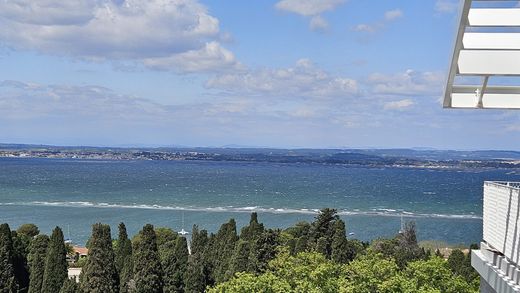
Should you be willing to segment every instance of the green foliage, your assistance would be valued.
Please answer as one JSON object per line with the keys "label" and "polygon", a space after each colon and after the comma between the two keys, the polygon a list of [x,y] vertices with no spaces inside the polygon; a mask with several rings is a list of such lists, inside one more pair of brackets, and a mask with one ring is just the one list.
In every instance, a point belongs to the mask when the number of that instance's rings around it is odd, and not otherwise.
{"label": "green foliage", "polygon": [[39,228],[34,224],[23,224],[15,231],[19,234],[22,234],[32,238],[36,236],[40,233]]}
{"label": "green foliage", "polygon": [[30,251],[28,256],[28,260],[30,275],[30,284],[28,292],[31,293],[40,293],[42,288],[43,279],[45,267],[45,261],[47,252],[47,248],[49,243],[49,237],[46,235],[38,235],[32,242],[30,246]]}
{"label": "green foliage", "polygon": [[287,250],[282,250],[278,257],[270,262],[268,271],[258,276],[248,273],[238,273],[234,278],[211,289],[207,292],[338,292],[341,287],[341,277],[343,269],[341,265],[328,261],[323,255],[315,253],[302,253],[292,257]]}
{"label": "green foliage", "polygon": [[211,252],[210,258],[212,259],[213,275],[213,279],[218,283],[222,282],[228,279],[232,276],[231,265],[231,261],[238,238],[236,230],[236,223],[234,219],[230,219],[228,223],[223,224],[220,228],[211,244],[210,252]]}
{"label": "green foliage", "polygon": [[174,244],[176,240],[179,236],[177,233],[170,228],[164,227],[157,227],[159,228],[155,228],[155,232],[156,236],[158,249],[160,249],[160,247],[166,243],[170,242],[174,242]]}
{"label": "green foliage", "polygon": [[152,224],[146,224],[139,233],[139,241],[133,242],[133,256],[134,270],[135,292],[142,293],[148,293],[163,292],[163,272],[159,256],[156,239],[156,235]]}
{"label": "green foliage", "polygon": [[[71,279],[66,279],[63,284],[62,288],[60,289],[59,293],[75,293],[79,292],[79,287],[75,280]],[[96,292],[94,291],[86,291],[89,292]]]}
{"label": "green foliage", "polygon": [[185,288],[185,292],[194,293],[203,292],[207,285],[207,277],[208,273],[206,269],[205,262],[204,258],[202,253],[198,252],[189,256],[186,271],[184,276]]}
{"label": "green foliage", "polygon": [[198,226],[194,224],[192,231],[191,254],[188,258],[188,263],[184,277],[185,287],[185,292],[203,292],[206,287],[210,282],[210,269],[208,259],[209,254],[208,249],[209,242],[208,235],[206,230],[199,230]]}
{"label": "green foliage", "polygon": [[18,288],[17,282],[15,278],[13,260],[13,242],[10,228],[8,224],[1,224],[0,227],[0,292],[5,293],[12,292],[16,292]]}
{"label": "green foliage", "polygon": [[239,240],[234,253],[231,264],[233,273],[234,272],[246,272],[249,266],[249,262],[250,248],[251,246],[249,241],[243,240]]}
{"label": "green foliage", "polygon": [[119,277],[115,266],[114,255],[110,230],[110,226],[99,223],[93,225],[92,231],[92,235],[89,241],[90,245],[87,262],[85,266],[82,270],[83,274],[80,287],[83,292],[98,292],[115,293],[119,291]]}
{"label": "green foliage", "polygon": [[264,225],[258,222],[257,214],[258,213],[254,212],[251,215],[249,225],[242,228],[240,235],[240,239],[246,241],[254,241],[259,237],[261,236],[264,231]]}
{"label": "green foliage", "polygon": [[59,291],[67,277],[67,272],[66,251],[62,229],[57,226],[53,231],[49,241],[45,263],[45,268],[41,293],[55,293]]}
{"label": "green foliage", "polygon": [[310,233],[309,231],[310,241],[315,245],[313,246],[318,248],[317,243],[321,237],[325,239],[326,247],[321,246],[319,247],[322,251],[325,247],[326,254],[325,255],[330,258],[330,253],[331,245],[335,230],[334,228],[335,222],[340,220],[335,209],[324,208],[326,209],[322,209],[315,219],[311,226]]}
{"label": "green foliage", "polygon": [[418,245],[416,235],[416,227],[414,222],[406,222],[404,231],[392,239],[379,239],[374,241],[370,247],[373,252],[382,254],[386,257],[393,258],[401,269],[405,267],[407,263],[416,260],[426,259],[430,256],[425,250]]}
{"label": "green foliage", "polygon": [[162,245],[165,248],[160,252],[162,265],[164,272],[164,292],[183,292],[185,288],[184,278],[188,263],[188,256],[187,241],[185,237],[179,237],[174,241],[170,241]]}
{"label": "green foliage", "polygon": [[211,293],[248,293],[252,292],[265,293],[280,293],[293,292],[290,285],[284,280],[269,272],[259,276],[249,273],[238,273],[235,278],[225,283],[220,284],[216,287],[210,289],[206,292]]}
{"label": "green foliage", "polygon": [[333,262],[326,259],[324,255],[318,253],[306,252],[291,256],[285,249],[279,253],[278,257],[269,263],[269,271],[282,280],[288,282],[291,288],[290,292],[339,292],[343,285],[344,266]]}
{"label": "green foliage", "polygon": [[277,250],[280,245],[279,235],[280,231],[276,230],[269,229],[264,231],[257,240],[253,242],[250,252],[249,260],[249,264],[248,271],[253,272],[259,273],[264,272],[267,267],[269,261],[270,261],[276,257]]}
{"label": "green foliage", "polygon": [[29,248],[32,238],[24,234],[18,234],[16,231],[12,231],[13,254],[12,258],[14,270],[15,278],[18,284],[18,292],[22,293],[28,291],[29,285],[29,267],[27,261],[27,257],[29,252]]}
{"label": "green foliage", "polygon": [[119,274],[120,293],[124,293],[128,292],[128,285],[133,275],[132,248],[132,244],[128,237],[125,224],[121,222],[118,227],[119,232],[118,234],[117,245],[115,249],[115,260],[116,268]]}
{"label": "green foliage", "polygon": [[397,276],[399,269],[396,263],[393,259],[385,259],[382,254],[369,253],[358,258],[350,263],[346,269],[346,292],[372,293],[373,292],[391,292],[386,289],[393,283],[393,278]]}
{"label": "green foliage", "polygon": [[450,270],[445,260],[437,257],[434,257],[429,260],[416,261],[409,263],[404,273],[404,276],[413,287],[407,292],[430,292],[434,291],[446,293],[455,293],[478,292],[473,288],[460,276],[454,276]]}

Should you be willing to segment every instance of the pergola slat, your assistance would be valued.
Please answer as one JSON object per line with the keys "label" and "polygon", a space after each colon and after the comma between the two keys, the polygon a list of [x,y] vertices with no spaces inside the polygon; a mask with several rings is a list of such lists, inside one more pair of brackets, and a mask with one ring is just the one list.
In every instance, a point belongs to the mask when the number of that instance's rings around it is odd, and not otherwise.
{"label": "pergola slat", "polygon": [[484,33],[466,32],[463,37],[463,45],[464,49],[485,49],[508,50],[520,50],[520,34],[516,33]]}
{"label": "pergola slat", "polygon": [[464,75],[520,75],[520,51],[494,50],[461,50],[460,53],[458,63],[458,68],[459,74]]}
{"label": "pergola slat", "polygon": [[505,27],[514,26],[520,26],[520,8],[472,8],[469,12],[468,18],[470,26],[482,26],[486,27],[493,26],[507,26]]}
{"label": "pergola slat", "polygon": [[[483,95],[482,102],[482,108],[493,109],[515,109],[520,108],[520,95],[510,94],[491,94],[487,93]],[[475,93],[452,93],[452,108],[477,108],[478,100]]]}

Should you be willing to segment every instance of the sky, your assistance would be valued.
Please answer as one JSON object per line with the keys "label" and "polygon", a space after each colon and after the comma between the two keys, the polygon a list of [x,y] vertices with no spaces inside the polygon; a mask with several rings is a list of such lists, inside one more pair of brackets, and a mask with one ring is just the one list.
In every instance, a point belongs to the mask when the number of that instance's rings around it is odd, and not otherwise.
{"label": "sky", "polygon": [[500,110],[442,110],[441,100],[457,27],[458,0],[279,0],[275,1],[211,0],[94,0],[90,1],[76,0],[0,0],[0,142],[63,145],[119,146],[244,146],[290,148],[379,148],[430,147],[444,149],[501,149],[520,150],[520,112]]}

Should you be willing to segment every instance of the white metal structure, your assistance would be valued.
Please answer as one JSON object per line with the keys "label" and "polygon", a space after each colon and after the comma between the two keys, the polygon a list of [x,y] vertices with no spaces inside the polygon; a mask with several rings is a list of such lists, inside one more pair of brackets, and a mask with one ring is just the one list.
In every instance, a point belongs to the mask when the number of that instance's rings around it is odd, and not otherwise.
{"label": "white metal structure", "polygon": [[[506,109],[520,109],[520,0],[461,0],[460,20],[449,73],[446,86],[443,106],[447,108]],[[520,183],[500,182],[484,182],[483,228],[483,240],[479,250],[472,250],[471,264],[481,275],[481,293],[496,292],[503,293],[520,292]]]}
{"label": "white metal structure", "polygon": [[472,250],[472,266],[478,271],[481,276],[481,292],[520,292],[520,268],[518,265],[520,262],[520,183],[504,182],[484,182],[484,189],[483,220],[483,241],[479,250]]}
{"label": "white metal structure", "polygon": [[446,87],[443,106],[447,108],[484,108],[507,109],[520,109],[520,0],[462,0],[462,5],[460,13],[460,21]]}

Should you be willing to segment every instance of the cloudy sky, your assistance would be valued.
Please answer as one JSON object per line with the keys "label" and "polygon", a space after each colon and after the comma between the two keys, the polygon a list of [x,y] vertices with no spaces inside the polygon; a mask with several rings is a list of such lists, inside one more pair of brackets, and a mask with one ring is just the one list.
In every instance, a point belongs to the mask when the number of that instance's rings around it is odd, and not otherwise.
{"label": "cloudy sky", "polygon": [[520,149],[520,113],[506,111],[443,110],[440,102],[456,29],[458,0],[281,0],[277,1],[209,0],[94,0],[90,1],[74,0],[0,0],[0,143],[38,143],[64,145],[153,146],[177,145],[192,146],[220,146],[227,145],[289,147],[429,147],[448,149]]}

